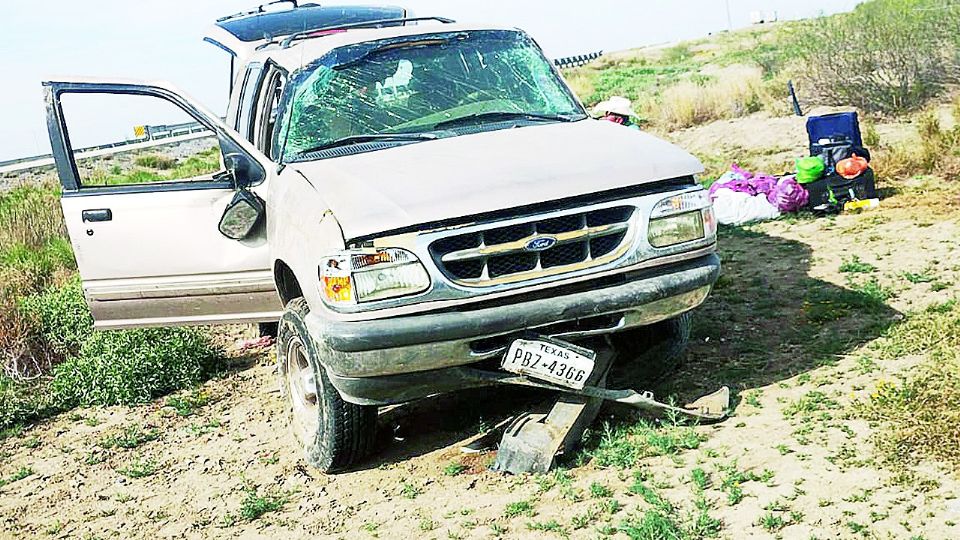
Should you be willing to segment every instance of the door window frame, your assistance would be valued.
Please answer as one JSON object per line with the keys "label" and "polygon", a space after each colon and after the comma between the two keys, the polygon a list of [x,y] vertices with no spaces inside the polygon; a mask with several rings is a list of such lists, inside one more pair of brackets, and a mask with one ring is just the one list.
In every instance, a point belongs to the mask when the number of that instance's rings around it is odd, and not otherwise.
{"label": "door window frame", "polygon": [[[289,72],[274,62],[269,60],[265,66],[261,85],[260,98],[255,106],[255,126],[251,143],[275,163],[274,151],[275,131],[279,120],[280,108],[284,92],[286,92],[289,81]],[[276,113],[271,131],[267,134],[266,130],[271,113]],[[282,90],[279,95],[273,95],[275,91],[275,82],[281,83]],[[266,150],[269,142],[269,152]]]}
{"label": "door window frame", "polygon": [[221,157],[231,153],[241,153],[247,156],[256,169],[252,172],[260,178],[250,186],[261,184],[266,178],[266,172],[260,162],[240,145],[218,125],[208,119],[207,115],[177,93],[163,87],[137,84],[109,83],[44,82],[44,89],[47,108],[47,121],[52,150],[65,197],[118,193],[137,193],[210,189],[234,189],[234,182],[227,177],[213,178],[209,181],[186,181],[154,182],[108,186],[83,186],[77,166],[61,101],[62,94],[137,95],[161,99],[173,104],[209,130],[217,137],[220,147]]}

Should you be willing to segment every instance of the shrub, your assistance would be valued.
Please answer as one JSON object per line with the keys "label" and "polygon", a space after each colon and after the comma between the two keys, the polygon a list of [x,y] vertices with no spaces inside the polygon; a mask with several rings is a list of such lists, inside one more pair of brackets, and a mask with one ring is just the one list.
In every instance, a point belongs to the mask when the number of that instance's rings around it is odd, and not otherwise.
{"label": "shrub", "polygon": [[45,244],[38,246],[31,246],[24,244],[14,244],[0,251],[0,267],[17,272],[28,278],[25,293],[36,291],[48,285],[58,272],[76,269],[76,265],[70,244],[65,238],[52,238]]}
{"label": "shrub", "polygon": [[670,85],[678,81],[684,75],[692,71],[694,66],[676,65],[657,66],[640,63],[628,63],[597,72],[593,82],[594,94],[590,96],[583,96],[586,102],[593,104],[615,95],[619,95],[635,101],[647,98],[658,88]]}
{"label": "shrub", "polygon": [[18,308],[20,298],[39,292],[57,281],[60,277],[76,267],[71,248],[66,238],[57,188],[49,185],[19,187],[0,195],[0,363],[6,375],[16,378],[36,376],[50,366],[54,360],[31,324]]}
{"label": "shrub", "polygon": [[[936,113],[931,111],[921,114],[916,122],[917,128],[916,136],[891,147],[880,146],[876,160],[878,173],[886,177],[907,178],[923,174],[938,174],[945,177],[953,177],[960,173],[960,123],[949,129],[943,128]],[[958,99],[955,106],[960,107],[960,99]],[[960,121],[960,116],[954,117]]]}
{"label": "shrub", "polygon": [[94,333],[83,345],[78,354],[55,368],[51,388],[54,404],[61,409],[77,406],[104,405],[128,405],[144,403],[172,391],[199,384],[214,374],[221,352],[201,330],[183,328],[163,328],[100,332]]}
{"label": "shrub", "polygon": [[168,176],[171,179],[183,179],[211,173],[221,170],[220,156],[220,150],[217,145],[206,150],[201,151],[190,156],[177,166]]}
{"label": "shrub", "polygon": [[31,421],[41,416],[45,408],[45,395],[40,384],[35,382],[25,383],[17,382],[0,371],[0,431]]}
{"label": "shrub", "polygon": [[62,287],[52,287],[39,294],[29,296],[21,300],[19,304],[20,311],[40,338],[51,352],[63,358],[78,353],[84,343],[92,333],[93,321],[84,299],[79,277],[75,277]]}
{"label": "shrub", "polygon": [[147,154],[145,155],[137,156],[134,162],[137,166],[155,169],[166,170],[174,168],[177,164],[177,160],[171,157],[155,154]]}
{"label": "shrub", "polygon": [[96,169],[90,173],[85,182],[90,185],[115,185],[136,184],[167,181],[166,177],[159,174],[152,170],[142,169],[138,169],[131,171],[116,173],[111,172],[109,175],[104,169]]}
{"label": "shrub", "polygon": [[663,53],[662,60],[667,63],[674,64],[687,61],[693,58],[694,54],[689,43],[681,43],[664,50]]}
{"label": "shrub", "polygon": [[806,90],[835,105],[853,105],[870,112],[893,113],[918,107],[943,90],[946,85],[958,79],[958,36],[956,29],[960,23],[960,4],[942,0],[874,0],[859,5],[852,13],[817,19],[797,26],[790,41],[804,66],[803,75]]}

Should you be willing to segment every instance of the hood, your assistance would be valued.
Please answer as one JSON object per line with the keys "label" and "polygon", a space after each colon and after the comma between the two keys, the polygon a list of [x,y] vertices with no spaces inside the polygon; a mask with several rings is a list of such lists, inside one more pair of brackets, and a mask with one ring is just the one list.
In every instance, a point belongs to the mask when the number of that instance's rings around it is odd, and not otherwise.
{"label": "hood", "polygon": [[578,122],[540,125],[446,138],[349,156],[293,165],[316,185],[340,224],[348,240],[420,224],[562,199],[700,173],[704,168],[695,157],[668,142],[643,132],[603,121],[585,120]]}

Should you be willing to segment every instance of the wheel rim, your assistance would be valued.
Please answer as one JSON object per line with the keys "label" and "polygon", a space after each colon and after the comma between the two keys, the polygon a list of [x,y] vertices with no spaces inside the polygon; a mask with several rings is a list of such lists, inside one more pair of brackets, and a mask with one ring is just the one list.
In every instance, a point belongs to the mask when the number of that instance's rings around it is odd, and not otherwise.
{"label": "wheel rim", "polygon": [[286,357],[285,375],[292,405],[293,427],[298,437],[306,444],[312,443],[318,429],[318,400],[317,389],[313,370],[308,360],[306,350],[300,338],[294,338],[288,347]]}

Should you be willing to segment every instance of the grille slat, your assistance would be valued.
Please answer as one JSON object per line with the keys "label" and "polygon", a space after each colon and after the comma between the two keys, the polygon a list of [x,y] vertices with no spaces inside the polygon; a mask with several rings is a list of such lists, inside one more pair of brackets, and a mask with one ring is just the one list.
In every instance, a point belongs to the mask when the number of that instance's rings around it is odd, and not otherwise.
{"label": "grille slat", "polygon": [[[622,254],[622,248],[629,239],[630,221],[635,211],[633,206],[623,206],[546,218],[513,225],[472,232],[439,239],[431,244],[430,251],[442,272],[455,281],[465,285],[482,286],[537,278],[547,272],[551,274],[604,264]],[[547,245],[539,250],[528,245],[537,239]]]}

